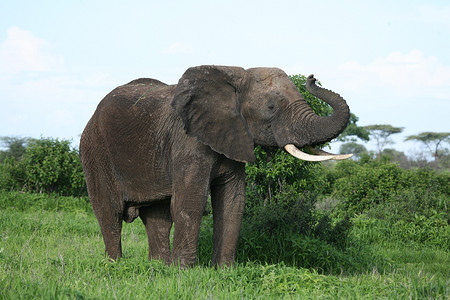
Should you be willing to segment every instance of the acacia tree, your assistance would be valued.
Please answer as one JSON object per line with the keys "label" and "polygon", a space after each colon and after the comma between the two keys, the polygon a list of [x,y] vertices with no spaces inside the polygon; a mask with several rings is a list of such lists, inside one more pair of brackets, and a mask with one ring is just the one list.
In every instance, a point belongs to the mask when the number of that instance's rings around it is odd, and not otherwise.
{"label": "acacia tree", "polygon": [[365,126],[365,127],[369,132],[370,137],[372,137],[376,142],[378,154],[379,159],[382,155],[383,149],[388,145],[390,145],[394,143],[390,137],[391,135],[400,133],[402,132],[404,128],[402,127],[395,127],[391,125],[387,125],[386,124],[382,125],[373,125]]}
{"label": "acacia tree", "polygon": [[366,142],[370,140],[369,136],[370,134],[369,130],[364,127],[360,127],[356,124],[359,119],[357,116],[352,113],[351,112],[348,125],[346,128],[342,133],[337,139],[338,141],[343,142],[352,143],[356,143],[358,138],[359,139]]}
{"label": "acacia tree", "polygon": [[354,153],[354,159],[358,159],[362,153],[367,152],[366,148],[361,144],[357,143],[358,139],[367,142],[370,140],[369,136],[370,132],[365,127],[361,127],[356,124],[359,118],[351,112],[349,123],[344,132],[336,139],[339,141],[344,143],[340,147],[340,154],[349,153]]}
{"label": "acacia tree", "polygon": [[433,157],[435,161],[440,157],[440,153],[439,148],[442,144],[446,143],[450,143],[450,132],[423,132],[416,135],[411,135],[406,137],[404,141],[417,141],[423,143],[428,149]]}
{"label": "acacia tree", "polygon": [[355,142],[348,142],[341,145],[340,148],[339,152],[342,154],[347,153],[351,153],[354,155],[355,159],[359,159],[361,155],[362,154],[367,152],[367,149],[362,145]]}
{"label": "acacia tree", "polygon": [[7,149],[3,151],[0,151],[0,162],[4,161],[7,158],[13,158],[17,160],[21,158],[21,156],[25,153],[27,145],[31,140],[30,138],[14,137],[2,136],[4,137],[0,137],[0,144],[2,144],[3,148]]}

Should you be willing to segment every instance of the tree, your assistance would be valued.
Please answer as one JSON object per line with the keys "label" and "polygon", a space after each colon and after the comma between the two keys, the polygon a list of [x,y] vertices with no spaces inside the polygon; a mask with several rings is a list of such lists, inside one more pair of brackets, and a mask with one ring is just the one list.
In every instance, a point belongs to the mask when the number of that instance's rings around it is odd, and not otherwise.
{"label": "tree", "polygon": [[391,148],[387,148],[382,151],[383,158],[388,158],[391,162],[395,162],[399,164],[399,166],[403,168],[403,169],[407,169],[411,168],[412,164],[412,163],[409,159],[405,154],[406,153]]}
{"label": "tree", "polygon": [[402,132],[404,128],[402,127],[396,127],[389,125],[370,125],[364,127],[370,132],[369,135],[375,139],[377,147],[378,155],[379,159],[382,155],[383,149],[388,145],[390,145],[394,143],[390,137],[391,135],[400,133]]}
{"label": "tree", "polygon": [[423,132],[416,135],[411,135],[406,137],[404,141],[418,141],[423,143],[428,149],[433,157],[435,161],[440,157],[440,153],[439,148],[443,143],[450,143],[450,132]]}
{"label": "tree", "polygon": [[339,150],[341,154],[348,153],[353,153],[355,158],[358,159],[362,153],[366,153],[367,151],[367,149],[362,145],[355,142],[349,142],[341,145]]}
{"label": "tree", "polygon": [[369,135],[370,134],[369,130],[364,127],[360,127],[356,124],[359,119],[357,116],[352,113],[351,112],[350,117],[349,123],[348,125],[344,131],[337,139],[338,141],[345,142],[349,142],[356,143],[357,139],[358,139],[362,140],[366,142],[370,140]]}
{"label": "tree", "polygon": [[29,138],[11,137],[3,136],[5,137],[0,137],[0,142],[6,150],[4,151],[0,151],[0,162],[3,162],[6,158],[10,157],[15,159],[18,160],[25,153],[27,145],[30,141],[31,139]]}

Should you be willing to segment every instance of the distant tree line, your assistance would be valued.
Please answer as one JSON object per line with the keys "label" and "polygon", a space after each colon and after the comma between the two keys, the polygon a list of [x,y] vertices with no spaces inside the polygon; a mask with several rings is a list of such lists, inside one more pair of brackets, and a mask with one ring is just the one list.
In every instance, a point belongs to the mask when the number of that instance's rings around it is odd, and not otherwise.
{"label": "distant tree line", "polygon": [[[361,130],[365,130],[370,138],[361,140],[365,142],[369,141],[370,139],[375,141],[377,147],[376,152],[370,152],[354,138],[348,139],[340,137],[339,139],[345,143],[340,146],[340,153],[355,153],[355,159],[359,159],[364,154],[368,154],[373,156],[380,160],[384,157],[396,162],[403,168],[426,167],[430,167],[436,169],[445,170],[450,168],[450,155],[448,147],[450,143],[450,132],[423,132],[416,135],[410,135],[405,138],[405,141],[413,141],[418,142],[425,146],[426,152],[416,153],[415,157],[408,157],[403,153],[387,146],[395,144],[390,136],[403,132],[404,127],[396,127],[386,124],[378,124],[361,127]],[[427,157],[434,158],[430,162]]]}

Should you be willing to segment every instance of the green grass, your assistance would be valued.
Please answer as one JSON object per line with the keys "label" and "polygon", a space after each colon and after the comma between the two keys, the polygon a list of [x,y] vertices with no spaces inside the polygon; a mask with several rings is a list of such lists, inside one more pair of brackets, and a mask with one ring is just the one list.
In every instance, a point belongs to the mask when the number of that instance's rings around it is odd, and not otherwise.
{"label": "green grass", "polygon": [[[372,241],[367,245],[372,252],[343,252],[335,257],[345,265],[354,256],[355,260],[368,262],[340,271],[325,272],[312,264],[302,268],[302,261],[295,264],[274,260],[267,263],[244,253],[243,249],[252,248],[246,243],[255,242],[248,236],[240,245],[239,261],[235,267],[217,270],[208,266],[210,249],[210,220],[206,219],[201,235],[199,264],[191,269],[181,270],[176,267],[169,267],[157,261],[147,261],[147,239],[144,227],[139,220],[129,224],[124,224],[123,237],[124,257],[116,262],[110,262],[104,255],[104,247],[98,224],[85,199],[13,193],[0,193],[0,299],[249,299],[337,299],[344,298],[367,299],[449,299],[450,257],[447,249],[414,243],[410,244],[373,237],[358,227],[354,228],[354,241],[363,243],[366,238]],[[274,244],[270,247],[284,247],[281,240],[278,245]],[[383,263],[379,265],[380,259],[373,259],[373,255],[382,259]],[[318,247],[315,254],[323,255]]]}

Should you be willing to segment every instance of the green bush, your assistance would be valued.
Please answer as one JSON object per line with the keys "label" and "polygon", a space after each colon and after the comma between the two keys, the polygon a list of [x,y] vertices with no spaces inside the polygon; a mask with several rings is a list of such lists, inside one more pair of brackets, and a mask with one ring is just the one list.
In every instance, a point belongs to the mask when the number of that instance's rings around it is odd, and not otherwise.
{"label": "green bush", "polygon": [[246,210],[274,201],[279,202],[278,195],[294,190],[301,191],[317,191],[322,184],[327,183],[316,176],[320,171],[320,164],[302,161],[295,158],[281,150],[274,150],[271,152],[258,147],[255,150],[256,162],[246,166],[247,183],[246,198]]}
{"label": "green bush", "polygon": [[407,179],[411,186],[417,187],[430,192],[434,192],[442,194],[450,197],[450,171],[438,172],[432,169],[426,168],[420,168],[416,169],[408,170],[406,175]]}
{"label": "green bush", "polygon": [[316,193],[305,191],[300,193],[291,186],[288,190],[281,193],[276,196],[275,200],[263,205],[255,206],[247,213],[245,221],[248,228],[259,234],[264,234],[271,235],[277,232],[292,232],[295,234],[313,237],[320,239],[337,247],[343,248],[346,246],[347,236],[351,227],[351,223],[348,218],[338,219],[333,219],[329,216],[329,212],[316,210],[317,195]]}
{"label": "green bush", "polygon": [[319,211],[315,208],[317,197],[317,193],[306,191],[300,192],[290,184],[285,190],[275,195],[273,199],[265,204],[254,205],[249,208],[245,215],[239,248],[238,260],[243,261],[258,261],[272,263],[282,262],[286,264],[319,269],[324,272],[340,271],[342,269],[348,270],[357,267],[349,264],[345,255],[348,250],[349,243],[348,238],[352,225],[348,218],[333,219],[329,216],[329,212]]}
{"label": "green bush", "polygon": [[398,240],[409,243],[413,242],[419,244],[426,245],[429,247],[434,247],[448,251],[450,250],[450,227],[448,224],[448,216],[443,213],[438,213],[428,218],[422,215],[414,215],[412,221],[408,221],[401,219],[394,223],[394,225],[390,233],[391,239]]}
{"label": "green bush", "polygon": [[6,158],[3,163],[0,163],[0,191],[16,191],[21,189],[22,187],[21,181],[25,178],[25,169],[18,167],[18,163],[15,158]]}
{"label": "green bush", "polygon": [[378,244],[383,245],[395,243],[396,244],[401,243],[413,247],[424,247],[439,249],[446,251],[450,251],[450,227],[448,224],[448,215],[444,213],[437,213],[429,218],[422,215],[413,215],[410,221],[400,218],[387,220],[383,219],[375,218],[363,214],[359,215],[352,219],[354,225],[351,239],[355,237],[370,244]]}
{"label": "green bush", "polygon": [[367,214],[372,217],[395,221],[399,219],[407,221],[414,221],[415,216],[419,215],[427,218],[431,218],[437,214],[443,213],[448,216],[447,220],[450,222],[449,197],[443,193],[432,189],[428,189],[421,187],[413,186],[408,188],[403,189],[392,194],[389,200],[379,205],[373,207],[367,210]]}
{"label": "green bush", "polygon": [[[298,231],[306,228],[290,228],[288,223],[282,223],[286,220],[275,220],[275,216],[285,216],[284,211],[278,207],[276,212],[271,216],[269,210],[275,206],[271,206],[259,215],[262,219],[257,220],[255,215],[251,220],[245,219],[242,226],[236,257],[237,263],[254,263],[279,264],[288,266],[308,268],[323,274],[334,274],[339,275],[343,273],[350,274],[371,270],[375,266],[382,270],[387,264],[385,260],[374,253],[368,244],[360,240],[356,241],[346,239],[350,232],[347,221],[334,222],[320,215],[312,217],[312,227],[307,230],[310,234],[303,234]],[[200,265],[209,266],[213,247],[213,218],[211,214],[203,218],[199,239],[198,257]],[[345,248],[338,242],[333,242],[333,238],[341,238],[344,233]],[[296,220],[301,224],[306,223],[301,220]],[[269,216],[267,220],[262,217]]]}
{"label": "green bush", "polygon": [[256,262],[272,264],[277,264],[281,263],[291,266],[300,267],[317,270],[321,273],[336,274],[362,272],[371,268],[376,265],[381,269],[386,265],[384,259],[374,254],[368,245],[362,242],[349,242],[345,248],[341,248],[315,237],[299,234],[292,231],[281,230],[270,233],[261,233],[244,222],[238,247],[237,258],[238,262]]}
{"label": "green bush", "polygon": [[333,214],[339,216],[351,216],[353,221],[357,221],[356,227],[362,227],[370,220],[375,223],[368,226],[372,229],[364,231],[374,233],[364,238],[370,242],[391,241],[409,243],[417,245],[428,245],[448,251],[450,242],[450,219],[449,200],[450,172],[439,172],[429,169],[417,169],[405,170],[393,163],[386,161],[367,160],[363,162],[347,162],[337,164],[333,174],[340,174],[345,176],[337,178],[334,185],[334,196],[340,201]]}
{"label": "green bush", "polygon": [[308,192],[298,193],[293,187],[289,187],[290,190],[277,194],[274,200],[263,205],[253,206],[247,213],[247,219],[249,224],[261,233],[270,234],[281,230],[292,231],[302,234],[311,234],[317,218],[314,214],[314,207],[317,197],[315,194]]}
{"label": "green bush", "polygon": [[338,206],[340,210],[349,214],[360,213],[366,212],[370,208],[384,202],[388,199],[397,191],[405,188],[404,175],[404,171],[394,163],[372,164],[368,165],[360,165],[355,167],[348,176],[337,179],[335,185],[335,195],[341,202]]}
{"label": "green bush", "polygon": [[70,141],[47,138],[42,138],[35,140],[30,140],[25,152],[19,160],[11,159],[5,161],[0,170],[4,179],[0,187],[3,190],[21,190],[30,192],[47,193],[56,193],[60,195],[75,196],[82,196],[87,194],[85,182],[78,151],[70,146]]}
{"label": "green bush", "polygon": [[448,198],[450,195],[450,172],[444,172],[439,173],[430,169],[420,169],[404,170],[396,164],[386,161],[379,162],[374,160],[369,160],[362,162],[344,162],[337,164],[333,175],[340,174],[333,184],[334,195],[340,202],[338,208],[341,214],[348,214],[352,215],[367,212],[382,207],[390,207],[393,211],[404,215],[417,213],[426,215],[430,215],[433,210],[438,211],[444,208],[444,204],[448,202]]}

